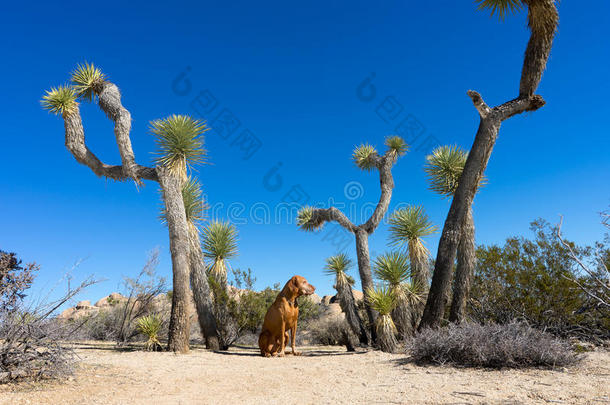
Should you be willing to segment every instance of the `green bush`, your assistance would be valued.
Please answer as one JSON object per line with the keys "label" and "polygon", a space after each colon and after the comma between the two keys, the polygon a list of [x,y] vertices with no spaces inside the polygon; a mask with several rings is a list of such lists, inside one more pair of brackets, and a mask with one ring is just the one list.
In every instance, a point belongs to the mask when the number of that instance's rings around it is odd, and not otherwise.
{"label": "green bush", "polygon": [[[558,336],[575,337],[585,340],[601,340],[610,338],[610,314],[607,308],[597,305],[573,280],[583,285],[595,288],[590,276],[581,272],[574,260],[570,257],[568,249],[562,245],[556,235],[557,228],[551,226],[543,220],[538,220],[531,223],[531,229],[534,233],[534,239],[519,237],[508,238],[504,246],[495,245],[478,247],[476,268],[470,296],[469,310],[471,319],[483,323],[491,322],[506,323],[516,319],[526,320],[532,326],[544,329]],[[571,242],[568,242],[578,257],[593,268],[599,265],[598,258],[607,261],[610,257],[610,248],[606,240],[605,244],[598,243],[596,248],[578,246]]]}

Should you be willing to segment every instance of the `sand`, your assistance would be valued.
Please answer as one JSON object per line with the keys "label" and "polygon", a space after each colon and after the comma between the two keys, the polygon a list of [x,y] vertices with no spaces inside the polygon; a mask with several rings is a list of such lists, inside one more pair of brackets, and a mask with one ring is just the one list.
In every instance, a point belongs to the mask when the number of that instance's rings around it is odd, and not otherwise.
{"label": "sand", "polygon": [[0,385],[0,404],[233,404],[237,403],[298,404],[352,403],[357,404],[543,404],[554,403],[575,404],[610,404],[610,352],[588,352],[581,364],[563,370],[489,370],[431,366],[421,367],[408,362],[405,355],[384,353],[376,351],[348,353],[341,347],[302,347],[303,356],[267,359],[260,357],[254,348],[237,348],[225,353],[214,353],[196,348],[187,355],[133,351],[117,352],[110,344],[80,344],[77,351],[81,361],[75,376],[67,381]]}

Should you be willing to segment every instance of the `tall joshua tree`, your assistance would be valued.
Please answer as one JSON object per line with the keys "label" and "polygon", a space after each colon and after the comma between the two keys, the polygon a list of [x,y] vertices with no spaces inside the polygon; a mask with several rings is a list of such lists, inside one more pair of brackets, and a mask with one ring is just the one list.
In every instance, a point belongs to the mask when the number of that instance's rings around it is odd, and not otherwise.
{"label": "tall joshua tree", "polygon": [[[182,117],[183,122],[190,124],[195,130],[191,132],[190,148],[161,149],[154,167],[146,167],[136,163],[130,140],[131,118],[129,111],[123,107],[118,87],[109,81],[105,75],[94,65],[86,63],[78,66],[72,73],[70,84],[52,88],[46,92],[41,101],[42,107],[57,115],[61,115],[64,122],[66,147],[78,162],[88,167],[98,176],[120,181],[131,179],[138,185],[144,180],[159,182],[165,206],[165,217],[168,225],[173,269],[173,293],[168,342],[168,350],[185,353],[189,351],[189,334],[187,304],[189,296],[189,252],[188,229],[184,204],[181,193],[184,178],[177,174],[177,166],[171,163],[174,158],[183,159],[184,163],[197,162],[198,150],[201,145],[197,138],[203,129],[198,122],[188,117]],[[109,165],[104,163],[86,146],[85,137],[78,101],[93,101],[97,99],[100,108],[114,123],[114,133],[123,165]],[[172,131],[171,120],[166,122],[168,130]]]}
{"label": "tall joshua tree", "polygon": [[391,313],[391,316],[397,328],[399,334],[403,339],[412,336],[416,325],[413,321],[413,317],[423,299],[421,293],[421,287],[416,286],[413,282],[409,282],[410,272],[408,258],[406,255],[400,252],[392,252],[377,257],[374,264],[375,274],[378,278],[386,282],[395,298],[395,306]]}
{"label": "tall joshua tree", "polygon": [[355,280],[347,274],[347,270],[352,266],[352,261],[343,253],[338,255],[332,256],[326,259],[325,273],[335,277],[335,283],[334,287],[337,291],[337,297],[342,310],[351,329],[355,335],[359,337],[359,342],[364,345],[368,345],[369,340],[366,329],[358,312],[352,289]]}
{"label": "tall joshua tree", "polygon": [[200,241],[200,226],[204,216],[204,212],[207,206],[203,200],[200,183],[191,177],[183,184],[182,192],[189,232],[189,245],[190,253],[189,257],[191,269],[190,276],[190,281],[193,292],[193,296],[197,311],[201,332],[204,337],[206,344],[206,348],[213,350],[220,350],[220,345],[217,330],[217,324],[214,315],[214,308],[212,300],[212,293],[209,287],[203,253]]}
{"label": "tall joshua tree", "polygon": [[480,9],[491,9],[492,14],[497,12],[501,18],[511,12],[516,12],[526,6],[528,10],[528,24],[531,35],[525,52],[518,97],[498,106],[491,108],[484,102],[480,94],[474,91],[467,92],[480,116],[480,124],[453,197],[450,209],[445,222],[439,243],[431,287],[422,319],[419,328],[438,327],[441,322],[448,297],[453,266],[460,239],[462,225],[471,207],[478,186],[483,176],[498,135],[502,122],[515,115],[528,111],[535,111],[545,104],[543,97],[534,94],[539,84],[550,53],[559,18],[554,0],[477,0]]}
{"label": "tall joshua tree", "polygon": [[[373,286],[368,243],[368,238],[376,229],[386,213],[390,202],[394,185],[392,174],[392,169],[398,158],[408,152],[408,146],[403,139],[397,136],[387,137],[385,143],[388,150],[381,156],[373,146],[366,144],[357,147],[353,154],[354,163],[361,169],[368,171],[375,169],[379,170],[381,193],[379,201],[371,217],[364,224],[356,225],[349,220],[341,211],[334,207],[323,209],[306,206],[299,211],[297,218],[297,224],[302,230],[313,231],[321,228],[326,222],[335,221],[347,230],[355,235],[358,266],[368,315],[372,325],[377,318],[367,298],[368,291],[372,291]],[[375,328],[372,329],[373,340],[375,335]]]}
{"label": "tall joshua tree", "polygon": [[227,277],[227,260],[237,255],[238,251],[237,242],[238,237],[237,231],[233,225],[227,222],[214,221],[203,229],[202,241],[202,245],[204,256],[212,261],[207,270],[207,275],[213,291],[216,317],[220,340],[220,349],[227,350],[237,337],[237,329],[228,307],[229,295]]}
{"label": "tall joshua tree", "polygon": [[[457,251],[457,265],[453,282],[453,292],[449,320],[459,324],[464,319],[466,305],[470,288],[470,282],[476,261],[475,248],[475,229],[472,209],[472,205],[467,213],[463,223]],[[456,190],[466,161],[468,153],[457,146],[440,146],[433,150],[431,154],[426,157],[427,161],[425,170],[428,175],[431,189],[446,198],[452,197]],[[480,182],[479,187],[485,182],[483,177]]]}

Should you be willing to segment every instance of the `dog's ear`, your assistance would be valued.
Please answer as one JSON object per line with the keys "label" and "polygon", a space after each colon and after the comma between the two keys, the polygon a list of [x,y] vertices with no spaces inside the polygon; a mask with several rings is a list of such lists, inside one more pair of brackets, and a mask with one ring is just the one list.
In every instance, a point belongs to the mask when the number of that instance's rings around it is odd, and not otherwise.
{"label": "dog's ear", "polygon": [[297,276],[293,276],[289,282],[288,283],[288,287],[290,292],[295,295],[299,293],[299,289]]}

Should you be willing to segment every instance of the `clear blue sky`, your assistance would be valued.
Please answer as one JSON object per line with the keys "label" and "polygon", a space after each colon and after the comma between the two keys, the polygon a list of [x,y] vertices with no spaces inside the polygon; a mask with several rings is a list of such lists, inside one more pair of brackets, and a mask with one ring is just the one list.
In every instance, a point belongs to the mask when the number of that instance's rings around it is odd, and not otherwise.
{"label": "clear blue sky", "polygon": [[[225,207],[216,211],[221,218],[240,217],[240,255],[231,265],[254,270],[260,288],[299,273],[316,285],[321,295],[332,293],[332,281],[321,273],[325,258],[339,249],[324,234],[303,233],[285,219],[277,223],[259,224],[247,219],[249,209],[265,204],[273,209],[296,184],[310,197],[309,203],[333,201],[361,205],[379,199],[378,175],[359,171],[349,159],[355,145],[365,141],[382,147],[384,137],[395,132],[399,122],[415,118],[423,130],[416,143],[430,135],[442,143],[470,148],[479,119],[465,91],[477,89],[491,106],[516,96],[527,35],[525,12],[501,22],[477,11],[473,1],[438,2],[392,1],[375,3],[355,1],[271,2],[142,2],[66,3],[61,7],[48,2],[4,4],[0,22],[4,63],[0,64],[3,174],[0,178],[1,248],[42,266],[34,290],[48,289],[78,258],[85,258],[74,278],[90,274],[109,279],[84,295],[93,301],[116,289],[123,275],[136,275],[151,248],[161,247],[160,272],[171,278],[167,229],[158,221],[159,199],[157,184],[148,182],[139,192],[132,183],[116,183],[98,178],[87,168],[77,163],[65,148],[62,120],[40,109],[39,100],[45,89],[65,82],[73,66],[85,60],[96,63],[119,86],[133,118],[132,141],[138,163],[149,164],[155,148],[147,122],[174,113],[197,115],[191,104],[202,91],[216,99],[216,108],[203,116],[211,122],[225,109],[240,121],[240,127],[227,139],[210,130],[205,137],[210,163],[197,171],[211,205]],[[610,204],[609,113],[609,1],[595,0],[584,5],[570,0],[560,3],[560,30],[539,92],[548,103],[542,110],[512,118],[503,126],[487,171],[489,183],[475,199],[477,243],[497,243],[514,234],[528,235],[528,223],[539,216],[554,222],[565,214],[565,235],[586,244],[602,237],[598,213]],[[394,168],[396,188],[390,209],[401,203],[421,204],[441,228],[450,203],[429,191],[422,168],[426,150],[413,148]],[[82,112],[89,147],[107,163],[119,163],[111,124],[95,105],[85,105]],[[239,144],[241,130],[250,130],[262,146],[247,160]],[[383,225],[370,239],[372,254],[386,251],[387,225]],[[347,182],[361,183],[363,195],[351,201],[343,194]],[[359,84],[373,72],[376,94],[357,92]],[[244,207],[244,213],[226,211],[232,202]],[[439,235],[426,240],[434,254]],[[184,71],[191,87],[174,79]],[[354,244],[349,241],[346,251],[355,259]],[[263,179],[281,161],[278,171]],[[278,174],[283,183],[274,191]]]}

